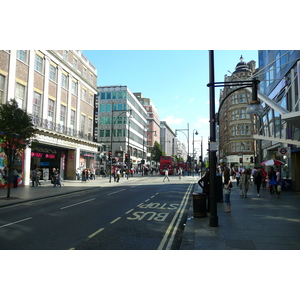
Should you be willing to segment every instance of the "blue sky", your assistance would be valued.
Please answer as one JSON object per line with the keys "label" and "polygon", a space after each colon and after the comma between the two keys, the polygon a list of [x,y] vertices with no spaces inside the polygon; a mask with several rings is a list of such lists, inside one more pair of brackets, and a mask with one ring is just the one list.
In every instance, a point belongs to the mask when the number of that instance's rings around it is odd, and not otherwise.
{"label": "blue sky", "polygon": [[[127,85],[132,92],[140,92],[146,97],[151,99],[157,109],[160,119],[166,121],[169,126],[174,130],[187,128],[187,123],[189,123],[190,135],[190,150],[191,146],[192,134],[194,129],[198,130],[199,135],[195,137],[195,148],[200,148],[200,141],[202,135],[205,150],[209,133],[209,88],[206,86],[209,81],[209,67],[208,50],[91,50],[85,51],[84,49],[83,53],[97,69],[98,75],[98,85]],[[233,72],[242,54],[245,61],[255,60],[258,68],[258,50],[214,50],[215,66],[215,81],[220,82],[224,81],[224,74],[230,75],[229,71]],[[186,142],[185,134],[178,132],[178,139],[183,142]],[[218,107],[218,101],[220,93],[218,88],[216,88],[216,110]]]}

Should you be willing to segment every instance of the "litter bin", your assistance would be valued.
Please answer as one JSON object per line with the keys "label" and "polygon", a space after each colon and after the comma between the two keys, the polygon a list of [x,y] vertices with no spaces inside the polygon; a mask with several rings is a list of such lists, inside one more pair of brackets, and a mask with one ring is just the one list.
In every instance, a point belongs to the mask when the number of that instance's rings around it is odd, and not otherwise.
{"label": "litter bin", "polygon": [[216,189],[215,193],[216,201],[219,202],[223,202],[223,191],[222,176],[220,175],[216,175]]}
{"label": "litter bin", "polygon": [[207,195],[204,193],[193,193],[193,204],[194,218],[202,218],[207,217],[206,203],[206,199]]}

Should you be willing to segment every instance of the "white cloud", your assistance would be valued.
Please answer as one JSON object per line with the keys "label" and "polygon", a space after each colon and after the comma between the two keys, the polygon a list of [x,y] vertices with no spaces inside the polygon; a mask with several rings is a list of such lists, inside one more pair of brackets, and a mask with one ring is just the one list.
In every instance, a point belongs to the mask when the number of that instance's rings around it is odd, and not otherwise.
{"label": "white cloud", "polygon": [[195,101],[195,98],[192,98],[188,101],[193,102]]}
{"label": "white cloud", "polygon": [[173,124],[182,124],[182,123],[184,119],[182,118],[176,118],[173,116],[168,116],[162,121],[166,121],[166,122],[168,125]]}

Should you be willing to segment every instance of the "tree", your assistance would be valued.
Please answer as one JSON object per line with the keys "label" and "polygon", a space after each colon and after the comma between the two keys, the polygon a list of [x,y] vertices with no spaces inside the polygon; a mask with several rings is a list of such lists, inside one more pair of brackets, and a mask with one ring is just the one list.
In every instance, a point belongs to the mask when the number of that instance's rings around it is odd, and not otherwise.
{"label": "tree", "polygon": [[154,145],[151,151],[151,160],[155,161],[156,163],[156,167],[158,163],[160,161],[160,157],[163,156],[163,152],[162,151],[161,146],[156,140],[154,144]]}
{"label": "tree", "polygon": [[7,181],[8,185],[7,192],[7,198],[10,198],[10,185],[16,156],[21,154],[30,143],[32,138],[37,130],[32,122],[32,117],[25,111],[19,108],[17,103],[15,99],[11,99],[10,103],[3,104],[0,108],[0,144],[3,149],[7,159],[7,165],[6,163],[7,173]]}

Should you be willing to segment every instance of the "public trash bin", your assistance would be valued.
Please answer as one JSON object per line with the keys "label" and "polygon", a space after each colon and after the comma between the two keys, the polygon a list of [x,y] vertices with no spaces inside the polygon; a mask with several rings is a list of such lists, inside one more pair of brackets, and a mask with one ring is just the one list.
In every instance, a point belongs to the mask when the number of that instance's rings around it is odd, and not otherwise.
{"label": "public trash bin", "polygon": [[223,189],[222,178],[221,173],[220,175],[216,175],[216,189],[215,193],[216,201],[219,202],[223,202]]}
{"label": "public trash bin", "polygon": [[193,204],[194,218],[202,218],[207,217],[206,204],[206,197],[207,197],[205,193],[193,193]]}

